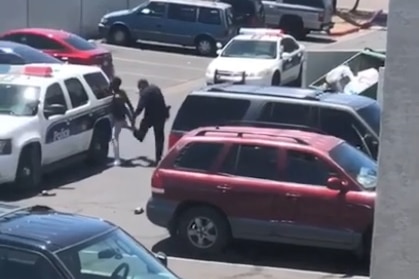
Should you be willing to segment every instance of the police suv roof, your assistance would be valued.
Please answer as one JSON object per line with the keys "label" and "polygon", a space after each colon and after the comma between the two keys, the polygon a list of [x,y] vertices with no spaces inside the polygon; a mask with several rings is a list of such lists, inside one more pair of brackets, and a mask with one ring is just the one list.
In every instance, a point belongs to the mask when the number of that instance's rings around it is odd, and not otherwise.
{"label": "police suv roof", "polygon": [[321,91],[313,89],[278,86],[266,86],[246,85],[224,84],[205,86],[203,89],[190,93],[193,94],[198,94],[209,92],[212,94],[241,94],[255,96],[274,97],[296,99],[316,101],[338,105],[349,106],[356,110],[367,106],[375,102],[373,99],[358,95],[353,95],[337,93],[325,93]]}
{"label": "police suv roof", "polygon": [[[95,66],[80,65],[68,64],[41,64],[29,64],[16,66],[6,65],[0,65],[0,83],[9,84],[13,84],[33,86],[47,86],[54,82],[58,80],[66,79],[73,76],[83,75],[85,74],[98,72],[101,70]],[[42,74],[38,75],[26,74],[24,73],[24,69],[28,67],[51,68],[52,70],[52,74],[43,76]]]}
{"label": "police suv roof", "polygon": [[188,5],[199,6],[213,8],[219,8],[226,9],[231,7],[231,5],[226,3],[213,1],[209,0],[151,0],[151,2],[157,2],[168,3]]}
{"label": "police suv roof", "polygon": [[20,206],[0,203],[0,240],[12,242],[39,248],[43,247],[52,252],[77,244],[117,228],[115,225],[101,219],[56,211],[48,207],[42,206],[18,207]]}

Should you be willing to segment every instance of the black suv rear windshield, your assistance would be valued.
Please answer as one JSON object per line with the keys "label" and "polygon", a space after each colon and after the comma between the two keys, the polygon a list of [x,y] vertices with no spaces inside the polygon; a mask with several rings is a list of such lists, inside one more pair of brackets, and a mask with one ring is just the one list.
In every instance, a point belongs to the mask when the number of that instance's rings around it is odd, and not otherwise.
{"label": "black suv rear windshield", "polygon": [[208,126],[221,125],[227,122],[242,120],[250,105],[250,101],[246,100],[224,98],[220,97],[198,96],[190,95],[187,98],[180,109],[173,125],[173,130],[180,131],[189,131],[202,126]]}
{"label": "black suv rear windshield", "polygon": [[317,8],[324,8],[324,4],[323,0],[284,0],[283,3],[290,4],[307,6]]}
{"label": "black suv rear windshield", "polygon": [[379,135],[380,131],[380,124],[381,110],[379,106],[376,102],[375,102],[371,104],[358,110],[357,111],[360,117],[364,119],[377,135]]}

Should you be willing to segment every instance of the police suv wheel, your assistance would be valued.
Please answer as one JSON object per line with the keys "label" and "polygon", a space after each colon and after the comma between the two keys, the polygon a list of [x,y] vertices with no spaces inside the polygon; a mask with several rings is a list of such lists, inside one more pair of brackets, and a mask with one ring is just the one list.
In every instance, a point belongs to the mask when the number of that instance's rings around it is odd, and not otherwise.
{"label": "police suv wheel", "polygon": [[93,134],[89,148],[88,153],[87,161],[89,164],[96,165],[103,165],[107,163],[108,154],[109,150],[109,136],[104,129],[100,129],[96,128],[93,133]]}
{"label": "police suv wheel", "polygon": [[19,159],[15,182],[16,186],[20,189],[31,190],[37,190],[40,186],[42,177],[41,162],[41,155],[39,150],[35,147],[27,147],[22,150]]}
{"label": "police suv wheel", "polygon": [[230,227],[228,222],[225,217],[212,208],[206,207],[195,207],[190,209],[189,209],[180,216],[177,224],[179,237],[182,242],[189,251],[191,253],[195,255],[215,255],[221,253],[226,248],[229,243],[231,238]]}

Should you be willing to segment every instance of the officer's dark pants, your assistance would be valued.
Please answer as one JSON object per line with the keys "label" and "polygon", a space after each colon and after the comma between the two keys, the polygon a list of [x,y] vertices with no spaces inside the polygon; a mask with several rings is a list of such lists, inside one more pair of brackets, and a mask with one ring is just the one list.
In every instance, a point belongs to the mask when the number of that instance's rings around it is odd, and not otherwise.
{"label": "officer's dark pants", "polygon": [[161,119],[158,120],[150,121],[146,119],[142,119],[139,129],[136,133],[136,138],[141,142],[143,141],[148,131],[151,127],[153,127],[155,140],[155,158],[158,163],[161,159],[162,155],[164,146],[164,137],[165,139],[164,131],[166,119],[160,120]]}

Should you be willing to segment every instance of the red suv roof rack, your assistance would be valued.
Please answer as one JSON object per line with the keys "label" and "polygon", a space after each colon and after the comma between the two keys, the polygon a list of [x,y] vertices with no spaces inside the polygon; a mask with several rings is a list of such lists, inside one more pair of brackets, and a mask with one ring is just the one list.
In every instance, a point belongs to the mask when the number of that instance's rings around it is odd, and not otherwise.
{"label": "red suv roof rack", "polygon": [[216,128],[210,128],[201,130],[194,136],[204,136],[208,133],[219,133],[232,134],[236,134],[238,138],[239,137],[243,137],[243,135],[258,135],[271,137],[291,139],[295,141],[296,143],[305,145],[309,145],[310,144],[300,138],[284,135],[283,135],[276,133],[269,133],[265,132],[261,133],[262,132],[236,131],[222,130],[218,127],[214,127]]}

